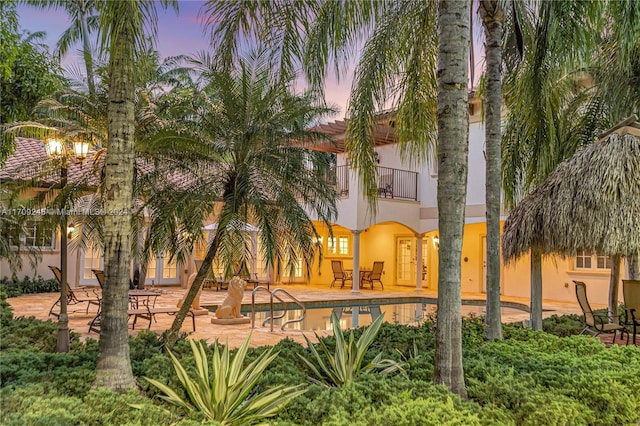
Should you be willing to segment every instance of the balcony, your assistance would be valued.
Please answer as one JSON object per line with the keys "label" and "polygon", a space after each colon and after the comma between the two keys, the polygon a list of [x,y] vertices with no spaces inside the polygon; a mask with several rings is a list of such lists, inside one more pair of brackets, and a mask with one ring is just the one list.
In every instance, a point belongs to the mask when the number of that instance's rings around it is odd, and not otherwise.
{"label": "balcony", "polygon": [[[379,198],[407,200],[417,201],[418,179],[418,173],[410,171],[378,166],[376,171],[377,193]],[[332,180],[337,192],[340,197],[349,197],[349,166],[339,166],[335,168],[335,175]]]}

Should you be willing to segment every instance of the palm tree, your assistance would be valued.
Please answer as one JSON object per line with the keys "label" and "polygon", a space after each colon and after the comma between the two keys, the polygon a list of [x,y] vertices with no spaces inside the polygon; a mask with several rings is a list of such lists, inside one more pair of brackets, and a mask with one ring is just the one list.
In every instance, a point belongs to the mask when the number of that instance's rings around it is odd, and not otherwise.
{"label": "palm tree", "polygon": [[[104,189],[102,187],[105,164],[104,160],[108,136],[107,126],[108,82],[105,65],[97,65],[96,74],[101,76],[93,96],[88,94],[85,81],[70,81],[70,86],[39,102],[33,112],[33,121],[12,123],[4,128],[4,136],[12,140],[14,136],[30,137],[41,139],[52,136],[65,140],[78,140],[87,141],[96,152],[91,161],[91,171],[99,180],[97,188],[89,188],[86,181],[77,182],[79,187],[75,192],[77,197],[88,195],[89,191],[95,190],[92,207],[97,211]],[[149,134],[156,132],[163,126],[162,112],[167,104],[171,104],[179,91],[176,87],[184,80],[186,71],[176,68],[173,57],[160,63],[158,53],[148,47],[148,50],[136,52],[136,86],[135,101],[136,119],[135,130],[136,156],[145,162],[137,162],[134,183],[135,199],[142,198],[152,185],[149,181],[151,177],[146,175],[147,164],[157,161],[166,161],[177,156],[176,149],[156,144],[153,149],[145,143]],[[87,215],[75,218],[76,223],[82,227],[81,236],[70,243],[85,246],[89,245],[102,247],[103,224],[98,216]],[[142,229],[142,212],[136,211],[137,215],[133,223],[133,235],[144,235],[137,229]],[[135,244],[132,248],[136,262],[140,263],[142,259],[138,259],[139,248]],[[69,182],[69,186],[73,186],[76,182]],[[45,200],[33,200],[41,202]]]}
{"label": "palm tree", "polygon": [[[391,105],[397,110],[396,126],[401,154],[416,161],[428,161],[435,151],[436,139],[436,112],[441,102],[452,102],[445,94],[446,84],[440,87],[436,83],[436,2],[415,2],[411,1],[383,2],[354,1],[346,2],[322,1],[314,5],[314,24],[308,31],[309,36],[303,58],[308,80],[314,88],[321,88],[328,65],[334,63],[339,70],[344,65],[356,43],[366,40],[356,72],[350,101],[346,148],[363,185],[365,194],[375,212],[376,189],[375,178],[375,158],[370,136],[378,111]],[[462,371],[460,274],[462,234],[466,193],[466,147],[468,132],[468,111],[464,109],[465,119],[458,115],[453,119],[456,131],[446,134],[445,129],[452,129],[450,122],[440,113],[441,134],[438,138],[438,149],[448,153],[446,163],[438,163],[444,168],[445,178],[439,177],[439,211],[448,213],[440,222],[449,238],[447,244],[440,248],[438,352],[435,380],[448,386],[453,391],[466,396]],[[269,28],[274,28],[277,34],[288,14],[271,20],[278,10],[257,12],[262,5],[258,2],[236,2],[233,7],[209,7],[206,11],[217,13],[209,21],[229,22],[225,10],[234,10],[234,16],[244,17],[242,24],[217,26],[211,30],[216,39],[233,40],[236,33],[246,34],[248,17],[260,16],[259,26],[261,33],[269,34]],[[447,66],[448,78],[456,76],[455,87],[464,92],[463,101],[454,108],[457,114],[468,103],[466,57],[463,62],[465,70],[462,88],[460,69]],[[439,4],[453,14],[460,12],[455,5]],[[280,44],[283,56],[292,54],[287,44]],[[221,2],[209,1],[209,5],[221,5]],[[292,14],[296,17],[304,16],[301,12]],[[467,126],[463,132],[460,127],[461,123]],[[295,2],[305,8],[312,6]],[[465,18],[469,16],[467,4]]]}
{"label": "palm tree", "polygon": [[[510,208],[525,194],[544,180],[549,173],[564,159],[570,157],[584,140],[583,136],[595,123],[586,124],[579,117],[584,114],[584,86],[580,80],[585,66],[592,57],[602,21],[601,2],[539,2],[536,10],[532,10],[523,28],[525,52],[522,61],[507,61],[504,100],[507,111],[502,141],[502,184],[505,197],[505,207]],[[542,301],[541,254],[533,248],[531,256],[531,327],[536,330],[542,330]]]}
{"label": "palm tree", "polygon": [[[103,291],[101,318],[101,328],[95,386],[122,391],[136,386],[130,365],[128,339],[128,297],[131,242],[130,237],[132,213],[135,134],[135,113],[134,106],[135,82],[134,63],[136,46],[144,45],[144,25],[152,30],[151,37],[155,36],[156,12],[154,1],[145,0],[136,2],[106,2],[98,4],[100,14],[99,21],[102,32],[102,45],[109,49],[109,85],[107,115],[108,121],[107,151],[104,184],[104,247],[105,283]],[[161,2],[166,6],[168,2]]]}
{"label": "palm tree", "polygon": [[438,0],[438,7],[438,154],[438,198],[440,245],[439,257],[438,310],[434,379],[436,383],[445,384],[454,392],[466,398],[466,392],[462,363],[461,274],[460,270],[466,198],[466,188],[468,164],[468,78],[469,20],[469,3]]}
{"label": "palm tree", "polygon": [[[602,47],[596,61],[596,65],[593,70],[595,90],[594,98],[589,103],[588,113],[586,121],[600,123],[599,118],[607,118],[599,129],[607,129],[621,120],[634,114],[640,116],[640,18],[640,5],[636,2],[612,2],[607,3],[607,14],[613,18],[607,22],[615,22],[600,43]],[[628,270],[627,275],[629,279],[640,279],[640,265],[637,254],[627,257]],[[610,301],[618,294],[618,279],[612,273],[612,284],[610,294]],[[610,310],[613,315],[618,303],[610,303]]]}
{"label": "palm tree", "polygon": [[[274,271],[301,261],[309,272],[319,252],[318,237],[312,218],[322,221],[328,226],[336,214],[335,191],[325,178],[329,170],[327,156],[303,146],[325,137],[305,130],[333,110],[317,105],[311,94],[298,95],[291,93],[292,78],[272,77],[266,52],[241,59],[235,70],[225,70],[200,62],[203,69],[201,85],[186,96],[184,104],[175,104],[176,120],[169,126],[174,132],[162,132],[156,136],[157,143],[180,140],[181,145],[192,145],[184,151],[198,154],[198,158],[185,161],[181,172],[188,177],[187,184],[166,179],[154,182],[156,189],[145,205],[151,215],[151,244],[161,251],[169,240],[182,238],[187,235],[186,247],[202,235],[202,223],[212,219],[217,221],[218,226],[198,273],[171,328],[166,343],[169,348],[173,345],[188,310],[215,258],[224,264],[248,260],[250,255],[246,239],[246,224],[257,226],[262,256]],[[162,164],[158,164],[158,176],[168,176]],[[176,247],[165,247],[175,256]],[[185,112],[186,104],[196,106]]]}
{"label": "palm tree", "polygon": [[486,238],[487,246],[486,261],[487,265],[486,276],[486,316],[485,321],[488,325],[487,334],[487,339],[502,339],[502,328],[500,298],[500,270],[501,266],[500,255],[501,169],[500,145],[501,141],[502,71],[502,42],[505,14],[502,4],[497,0],[480,0],[478,10],[482,19],[485,36],[485,52],[486,64],[485,77],[486,91],[485,114],[486,178],[486,225],[487,233]]}
{"label": "palm tree", "polygon": [[82,49],[86,70],[87,82],[89,93],[92,97],[95,93],[95,81],[92,48],[91,47],[90,32],[98,30],[98,18],[95,14],[96,10],[96,0],[20,0],[21,3],[45,9],[56,9],[61,8],[65,10],[71,19],[71,26],[65,30],[58,41],[55,53],[60,57],[65,54],[74,43],[80,41],[82,42]]}

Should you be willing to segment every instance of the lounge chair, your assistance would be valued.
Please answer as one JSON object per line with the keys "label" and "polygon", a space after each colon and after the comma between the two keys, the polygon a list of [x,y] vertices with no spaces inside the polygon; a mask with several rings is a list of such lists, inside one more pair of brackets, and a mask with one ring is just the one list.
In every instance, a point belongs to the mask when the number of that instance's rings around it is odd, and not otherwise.
{"label": "lounge chair", "polygon": [[[97,306],[98,310],[100,309],[100,304],[101,298],[99,293],[92,289],[82,288],[76,288],[75,291],[70,287],[68,283],[65,283],[67,291],[67,305],[77,305],[86,303],[85,313],[88,314],[90,306],[93,305]],[[55,277],[62,286],[62,274],[60,268],[53,266],[49,266],[49,268],[53,273]],[[50,309],[49,314],[56,317],[59,317],[59,313],[54,313],[54,308],[60,305],[61,298],[59,297]]]}
{"label": "lounge chair", "polygon": [[96,277],[97,280],[101,289],[105,288],[104,287],[104,283],[105,277],[104,272],[103,270],[93,269],[92,270],[92,271]]}
{"label": "lounge chair", "polygon": [[331,262],[334,279],[331,283],[330,287],[334,287],[335,283],[339,280],[341,283],[340,289],[344,287],[346,281],[353,281],[352,272],[344,269],[342,261],[338,260],[332,260]]}
{"label": "lounge chair", "polygon": [[381,280],[382,275],[384,267],[384,261],[375,261],[371,271],[365,271],[362,276],[361,281],[361,287],[363,287],[365,283],[370,283],[371,289],[373,289],[374,283],[376,281],[380,283],[383,290],[384,286]]}
{"label": "lounge chair", "polygon": [[[623,293],[625,309],[625,313],[623,325],[631,327],[633,337],[632,341],[635,346],[636,340],[637,328],[640,324],[640,280],[623,280]],[[627,345],[629,338],[629,333],[627,333]]]}
{"label": "lounge chair", "polygon": [[625,329],[623,325],[618,322],[609,322],[609,318],[605,315],[598,315],[593,312],[588,301],[586,291],[586,284],[583,282],[574,280],[577,299],[582,310],[585,327],[580,334],[587,332],[591,333],[593,336],[597,336],[602,333],[613,333],[613,338],[612,343],[614,343],[617,330],[621,332],[621,336]]}

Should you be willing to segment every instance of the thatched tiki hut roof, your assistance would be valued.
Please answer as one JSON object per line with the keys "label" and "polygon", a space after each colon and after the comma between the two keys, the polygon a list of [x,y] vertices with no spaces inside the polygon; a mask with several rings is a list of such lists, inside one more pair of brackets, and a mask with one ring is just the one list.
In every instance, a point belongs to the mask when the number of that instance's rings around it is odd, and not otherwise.
{"label": "thatched tiki hut roof", "polygon": [[640,125],[635,117],[631,117],[600,137],[600,141],[582,148],[573,156],[560,164],[543,183],[522,200],[510,214],[504,225],[502,244],[504,261],[513,261],[533,249],[539,250],[542,254],[556,253],[565,256],[574,256],[577,250],[589,250],[606,255],[619,255],[624,256],[640,253]]}

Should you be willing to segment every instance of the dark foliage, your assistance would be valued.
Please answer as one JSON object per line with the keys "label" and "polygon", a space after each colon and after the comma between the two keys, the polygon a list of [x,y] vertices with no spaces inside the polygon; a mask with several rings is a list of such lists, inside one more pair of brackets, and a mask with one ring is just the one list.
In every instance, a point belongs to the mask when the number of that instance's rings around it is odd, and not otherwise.
{"label": "dark foliage", "polygon": [[16,297],[25,294],[60,292],[60,287],[58,281],[54,279],[45,279],[39,276],[33,279],[27,276],[20,280],[15,281],[5,277],[0,280],[0,291],[5,291],[8,297]]}

